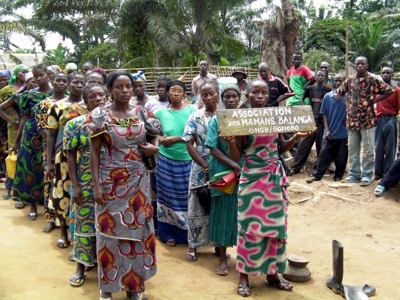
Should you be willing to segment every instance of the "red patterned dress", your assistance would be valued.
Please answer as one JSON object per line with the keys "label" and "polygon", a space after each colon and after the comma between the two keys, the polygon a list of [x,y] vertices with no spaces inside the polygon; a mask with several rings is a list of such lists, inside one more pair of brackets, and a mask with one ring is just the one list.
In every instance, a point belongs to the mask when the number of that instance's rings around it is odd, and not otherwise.
{"label": "red patterned dress", "polygon": [[243,153],[244,161],[239,184],[238,201],[238,235],[236,268],[238,272],[244,273],[254,276],[258,276],[262,274],[274,275],[285,271],[286,261],[287,215],[288,199],[286,188],[288,181],[281,162],[278,156],[279,151],[278,146],[279,138],[278,134],[243,136]]}
{"label": "red patterned dress", "polygon": [[153,114],[143,107],[136,106],[136,116],[125,119],[118,119],[113,117],[107,108],[96,108],[88,116],[84,124],[84,134],[90,138],[102,134],[104,153],[100,168],[100,180],[108,199],[108,203],[103,205],[96,204],[95,211],[99,286],[102,291],[108,293],[114,293],[120,291],[130,291],[134,293],[144,292],[144,282],[157,273],[155,250],[156,242],[153,221],[153,209],[151,205],[148,175],[140,153],[138,145],[145,141],[146,133],[153,136],[157,136],[160,130],[160,124]]}

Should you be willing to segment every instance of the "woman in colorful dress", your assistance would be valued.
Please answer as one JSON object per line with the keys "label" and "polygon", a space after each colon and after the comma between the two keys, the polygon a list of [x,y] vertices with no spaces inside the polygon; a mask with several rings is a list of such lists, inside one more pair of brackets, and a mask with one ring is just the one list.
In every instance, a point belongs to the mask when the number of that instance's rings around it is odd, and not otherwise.
{"label": "woman in colorful dress", "polygon": [[204,107],[190,115],[183,133],[182,139],[186,142],[186,147],[189,154],[193,160],[190,175],[188,209],[188,240],[189,250],[186,255],[186,260],[192,262],[197,261],[197,253],[196,249],[200,247],[215,246],[217,245],[209,240],[209,217],[208,213],[200,204],[196,191],[191,191],[192,187],[203,185],[208,181],[210,150],[205,145],[205,141],[209,122],[216,112],[219,96],[218,87],[217,83],[205,83],[200,88],[201,97],[204,103]]}
{"label": "woman in colorful dress", "polygon": [[[277,275],[285,271],[286,263],[287,216],[288,198],[286,187],[288,182],[279,154],[288,151],[301,138],[312,134],[312,132],[298,132],[288,140],[284,140],[283,135],[278,133],[231,137],[224,138],[228,141],[230,155],[234,161],[238,162],[243,156],[244,160],[239,182],[238,203],[238,239],[236,268],[240,275],[237,293],[244,297],[251,296],[248,275],[255,276],[266,274],[268,284],[282,290],[291,291],[294,287]],[[269,91],[267,83],[261,80],[256,80],[249,84],[246,94],[252,108],[264,108],[269,98]]]}
{"label": "woman in colorful dress", "polygon": [[[143,293],[145,289],[145,281],[155,275],[157,271],[155,251],[156,242],[152,217],[153,213],[150,201],[148,176],[143,157],[157,154],[156,139],[160,129],[160,124],[153,114],[143,107],[131,105],[129,102],[133,94],[133,82],[130,74],[126,71],[118,70],[108,75],[107,86],[114,100],[112,104],[104,109],[99,107],[93,110],[88,116],[83,126],[85,135],[90,138],[90,166],[94,191],[95,209],[98,271],[100,292],[100,299],[111,300],[112,294],[121,291],[126,291],[128,297],[138,300],[147,298]],[[100,155],[101,148],[106,149],[100,162]]]}
{"label": "woman in colorful dress", "polygon": [[[40,64],[33,67],[32,71],[37,88],[22,93],[19,100],[19,106],[23,116],[19,123],[19,127],[12,150],[13,151],[18,150],[17,166],[15,176],[13,183],[13,198],[25,204],[31,204],[31,209],[26,218],[31,221],[37,219],[37,203],[43,203],[43,191],[44,183],[43,179],[44,175],[42,156],[43,139],[38,132],[35,116],[35,110],[38,103],[48,98],[54,93],[49,83],[49,79],[47,73],[47,69],[45,64]],[[17,203],[16,208],[24,207]]]}
{"label": "woman in colorful dress", "polygon": [[[231,247],[237,244],[237,185],[233,194],[228,194],[222,191],[211,188],[212,199],[210,212],[209,231],[209,239],[219,245],[220,261],[216,271],[218,275],[224,276],[229,274],[226,253],[227,247]],[[239,175],[241,171],[241,160],[238,164],[232,160],[229,154],[229,148],[227,142],[223,139],[219,137],[219,125],[217,117],[213,117],[209,123],[205,145],[210,148],[211,156],[209,162],[209,177],[213,178],[215,174],[226,171],[232,170]],[[236,109],[240,100],[240,92],[239,87],[235,84],[225,84],[221,90],[221,98],[226,109]]]}
{"label": "woman in colorful dress", "polygon": [[[0,71],[0,103],[3,104],[6,102],[16,94],[22,92],[26,89],[25,78],[28,71],[28,67],[22,64],[15,67],[13,71],[13,75],[8,71]],[[1,171],[5,170],[5,163],[6,151],[12,148],[18,127],[18,124],[15,129],[14,123],[10,123],[5,119],[0,119],[0,126],[2,150],[0,155],[2,160],[1,165]],[[2,108],[7,107],[7,113],[12,119],[19,120],[20,111],[18,106],[16,106],[14,101],[10,99],[10,102]],[[5,184],[6,192],[1,197],[6,200],[11,198],[11,191],[14,180],[6,176]],[[2,83],[6,83],[5,87]]]}
{"label": "woman in colorful dress", "polygon": [[190,114],[197,110],[196,106],[187,104],[183,100],[186,91],[186,87],[184,83],[178,80],[173,80],[167,84],[167,93],[170,104],[166,107],[162,107],[155,112],[156,117],[160,120],[162,127],[162,131],[158,138],[160,146],[156,169],[157,193],[158,200],[157,207],[157,234],[163,242],[172,247],[178,244],[188,244],[188,219],[187,215],[188,207],[188,193],[191,164],[192,160],[186,148],[185,142],[182,138],[183,132]]}
{"label": "woman in colorful dress", "polygon": [[49,205],[54,211],[61,224],[61,235],[57,242],[59,248],[68,248],[68,239],[67,226],[70,225],[70,241],[73,242],[73,226],[74,220],[70,216],[70,194],[71,182],[68,175],[67,154],[62,148],[63,138],[63,132],[66,122],[74,118],[86,114],[87,110],[82,98],[83,82],[83,74],[78,72],[73,72],[68,77],[68,86],[70,94],[67,98],[54,103],[48,114],[47,125],[48,132],[47,145],[47,159],[46,174],[52,181],[52,185],[49,200]]}
{"label": "woman in colorful dress", "polygon": [[[42,155],[43,159],[44,169],[46,169],[47,163],[47,144],[48,130],[47,128],[48,114],[55,102],[59,101],[67,97],[66,93],[68,86],[68,78],[66,74],[60,72],[54,76],[52,82],[54,93],[51,97],[39,103],[37,107],[35,116],[38,129],[38,131],[43,138],[43,144]],[[44,177],[44,205],[45,219],[47,222],[45,226],[43,227],[42,232],[47,233],[51,232],[54,228],[56,224],[57,218],[55,211],[49,206],[49,197],[50,197],[52,178],[51,180],[45,172]]]}
{"label": "woman in colorful dress", "polygon": [[[68,163],[68,173],[72,184],[71,199],[71,214],[75,214],[75,227],[72,256],[77,263],[77,268],[74,274],[70,278],[69,282],[72,287],[78,287],[84,284],[85,276],[85,267],[93,267],[96,262],[96,235],[94,210],[95,203],[93,197],[92,177],[89,164],[90,158],[90,154],[89,139],[83,135],[83,124],[87,115],[83,115],[68,121],[64,129],[63,140],[63,149],[67,151]],[[106,102],[106,92],[104,86],[95,83],[86,85],[83,91],[83,98],[88,109],[90,111],[97,107],[103,107]]]}
{"label": "woman in colorful dress", "polygon": [[[25,76],[28,71],[28,66],[22,65],[18,65],[14,68],[12,76],[10,77],[11,73],[7,70],[5,75],[3,72],[4,77],[0,77],[0,102],[2,103],[9,99],[12,95],[20,92],[25,90]],[[10,191],[12,187],[12,180],[6,176],[5,167],[5,159],[7,155],[6,151],[13,146],[8,144],[8,130],[9,132],[7,121],[1,118],[0,119],[0,176],[2,181],[4,180],[3,177],[5,177],[5,186],[8,192],[3,195],[3,199],[7,199],[11,198]],[[7,79],[8,77],[9,79],[8,85],[3,86],[3,79]],[[15,114],[16,112],[11,109],[6,113]],[[0,71],[0,76],[2,73]]]}

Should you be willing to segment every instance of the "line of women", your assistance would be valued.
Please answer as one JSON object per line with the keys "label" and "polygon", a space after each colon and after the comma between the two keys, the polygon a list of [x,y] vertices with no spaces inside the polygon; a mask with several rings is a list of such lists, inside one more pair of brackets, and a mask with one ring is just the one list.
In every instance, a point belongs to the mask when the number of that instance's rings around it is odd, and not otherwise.
{"label": "line of women", "polygon": [[[73,287],[83,286],[87,270],[98,264],[100,299],[111,299],[114,292],[125,291],[129,299],[146,299],[144,282],[157,273],[155,232],[153,217],[157,215],[157,236],[171,248],[178,244],[188,244],[187,261],[197,262],[200,247],[213,247],[220,260],[215,272],[222,277],[229,274],[227,261],[232,257],[225,250],[237,244],[236,268],[240,275],[237,293],[245,297],[251,295],[248,276],[266,274],[267,283],[280,289],[290,291],[293,287],[276,274],[284,272],[288,198],[286,190],[287,178],[278,155],[294,146],[294,141],[311,133],[299,133],[287,141],[277,134],[237,137],[220,137],[216,112],[220,96],[226,109],[236,109],[240,99],[240,91],[237,85],[226,85],[219,91],[218,82],[205,82],[200,89],[204,107],[200,110],[185,102],[186,88],[184,82],[163,77],[157,81],[159,99],[152,99],[145,94],[145,77],[118,70],[108,76],[105,89],[103,76],[93,72],[84,75],[73,71],[68,77],[62,73],[53,74],[50,84],[46,65],[38,65],[31,70],[37,87],[19,94],[17,105],[21,111],[18,131],[12,150],[18,149],[17,173],[13,182],[14,199],[31,206],[27,219],[35,220],[38,214],[36,204],[44,202],[47,223],[42,231],[49,232],[56,226],[61,226],[61,234],[56,246],[63,248],[73,245],[70,258],[78,264],[68,283]],[[212,178],[224,171],[233,171],[241,180],[232,193],[211,189],[211,206],[208,210],[195,188],[204,185]],[[268,87],[264,81],[255,81],[248,86],[247,95],[252,107],[264,107],[268,99]],[[15,96],[0,105],[0,116],[15,127],[15,122],[7,112]],[[156,192],[157,204],[152,206],[150,194],[150,183]],[[155,114],[145,106],[151,102]],[[154,170],[151,160],[155,160],[155,176],[150,176]]]}

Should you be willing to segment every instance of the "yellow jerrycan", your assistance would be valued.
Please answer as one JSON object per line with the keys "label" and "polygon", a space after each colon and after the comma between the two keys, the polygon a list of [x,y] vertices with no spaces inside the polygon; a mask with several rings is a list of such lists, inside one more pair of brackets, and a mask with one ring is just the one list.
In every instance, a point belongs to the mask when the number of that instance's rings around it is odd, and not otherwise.
{"label": "yellow jerrycan", "polygon": [[5,160],[6,168],[6,172],[8,177],[12,179],[14,179],[15,174],[16,170],[17,162],[17,154],[16,152],[12,152],[8,154]]}

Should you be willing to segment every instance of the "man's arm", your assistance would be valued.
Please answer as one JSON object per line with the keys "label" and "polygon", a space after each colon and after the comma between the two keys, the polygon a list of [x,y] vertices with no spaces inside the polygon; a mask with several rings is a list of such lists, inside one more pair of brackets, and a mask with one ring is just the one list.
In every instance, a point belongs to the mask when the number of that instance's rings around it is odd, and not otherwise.
{"label": "man's arm", "polygon": [[276,102],[279,103],[285,100],[290,97],[294,96],[295,94],[290,88],[289,86],[284,83],[281,79],[277,78],[275,79],[278,81],[279,91],[282,94],[277,98]]}
{"label": "man's arm", "polygon": [[394,92],[393,88],[389,85],[382,81],[378,79],[376,79],[375,84],[376,84],[378,88],[374,90],[376,90],[378,89],[380,91],[375,94],[379,94],[381,95],[373,99],[373,102],[374,104],[381,101],[386,99],[391,96]]}
{"label": "man's arm", "polygon": [[308,86],[305,90],[305,91],[302,96],[301,101],[301,105],[304,105],[304,101],[306,98],[310,98],[309,95],[310,88]]}

